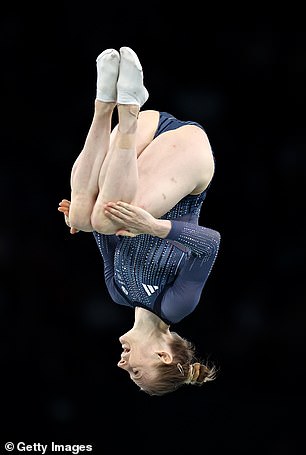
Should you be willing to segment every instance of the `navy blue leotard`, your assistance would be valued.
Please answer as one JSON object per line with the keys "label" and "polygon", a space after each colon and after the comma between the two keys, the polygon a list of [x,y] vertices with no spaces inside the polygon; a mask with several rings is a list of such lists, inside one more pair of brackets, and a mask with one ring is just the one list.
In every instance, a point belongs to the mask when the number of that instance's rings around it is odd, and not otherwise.
{"label": "navy blue leotard", "polygon": [[[105,235],[93,231],[94,236],[103,259],[105,283],[112,299],[115,303],[132,307],[143,307],[156,314],[168,324],[177,323],[194,311],[200,299],[202,291],[213,266],[219,249],[220,239],[220,234],[215,230],[204,227],[198,225],[200,210],[206,195],[207,189],[198,195],[188,195],[179,202],[160,219],[171,220],[172,227],[167,237],[163,239],[146,234],[142,234],[133,238],[113,235]],[[169,114],[161,112],[158,128],[155,137],[164,132],[186,124],[195,124],[202,128],[197,122],[187,122],[178,120]]]}
{"label": "navy blue leotard", "polygon": [[167,112],[160,112],[159,115],[159,121],[157,129],[154,138],[167,131],[173,130],[185,125],[195,125],[199,127],[204,130],[203,126],[198,123],[198,122],[187,120],[182,121]]}

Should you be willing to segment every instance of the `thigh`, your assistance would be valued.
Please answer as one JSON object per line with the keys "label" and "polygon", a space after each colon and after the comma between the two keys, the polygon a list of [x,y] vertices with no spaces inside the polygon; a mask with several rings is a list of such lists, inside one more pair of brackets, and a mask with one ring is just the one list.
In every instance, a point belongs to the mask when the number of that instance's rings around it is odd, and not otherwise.
{"label": "thigh", "polygon": [[144,208],[156,217],[161,217],[179,202],[184,197],[190,194],[198,194],[208,186],[212,178],[214,170],[214,161],[211,149],[206,133],[199,127],[192,125],[186,125],[177,129],[165,132],[158,136],[151,142],[147,145],[138,158],[139,185],[137,195],[133,203]]}

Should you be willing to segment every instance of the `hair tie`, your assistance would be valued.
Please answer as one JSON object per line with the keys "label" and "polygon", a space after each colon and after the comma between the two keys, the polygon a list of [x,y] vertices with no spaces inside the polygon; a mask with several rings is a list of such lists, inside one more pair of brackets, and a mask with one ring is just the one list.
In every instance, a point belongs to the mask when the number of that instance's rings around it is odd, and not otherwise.
{"label": "hair tie", "polygon": [[189,366],[187,377],[185,382],[186,384],[190,384],[191,383],[193,379],[194,370],[194,366],[195,365],[191,364]]}
{"label": "hair tie", "polygon": [[181,374],[184,376],[184,371],[182,365],[179,363],[177,363],[177,367]]}

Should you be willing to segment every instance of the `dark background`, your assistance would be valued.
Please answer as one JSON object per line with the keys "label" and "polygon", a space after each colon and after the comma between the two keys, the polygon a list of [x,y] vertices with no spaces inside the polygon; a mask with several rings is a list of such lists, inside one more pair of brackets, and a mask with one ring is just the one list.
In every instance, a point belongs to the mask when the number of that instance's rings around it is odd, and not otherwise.
{"label": "dark background", "polygon": [[[7,441],[32,443],[93,444],[95,453],[107,453],[111,450],[151,453],[204,453],[208,452],[297,454],[302,437],[305,401],[305,288],[304,284],[305,230],[303,222],[305,185],[305,121],[306,33],[297,10],[279,17],[252,8],[248,16],[208,14],[189,2],[183,6],[161,3],[98,5],[90,2],[78,6],[64,2],[57,8],[46,4],[40,9],[14,5],[1,15],[2,109],[0,184],[1,188],[0,279],[1,444]],[[193,314],[174,328],[195,343],[199,354],[210,357],[220,368],[219,379],[201,388],[187,387],[163,397],[151,397],[141,392],[116,365],[121,353],[118,337],[132,326],[133,313],[112,303],[106,292],[101,257],[90,234],[70,235],[57,208],[59,200],[70,197],[69,179],[71,167],[83,145],[92,118],[96,78],[95,58],[104,48],[130,46],[137,52],[144,68],[145,83],[151,95],[144,108],[170,111],[180,119],[192,119],[204,124],[216,156],[216,173],[202,210],[201,223],[220,231],[222,238],[221,249],[199,305]]]}

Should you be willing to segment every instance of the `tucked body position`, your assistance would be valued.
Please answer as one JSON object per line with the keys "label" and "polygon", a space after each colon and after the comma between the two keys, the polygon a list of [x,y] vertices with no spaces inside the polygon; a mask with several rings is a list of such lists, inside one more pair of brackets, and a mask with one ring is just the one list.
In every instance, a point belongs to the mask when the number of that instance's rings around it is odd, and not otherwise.
{"label": "tucked body position", "polygon": [[[217,370],[215,365],[198,359],[194,344],[171,329],[174,325],[193,313],[202,298],[203,290],[219,252],[220,234],[217,230],[199,225],[200,211],[214,174],[215,162],[210,143],[204,128],[197,122],[190,120],[179,120],[169,113],[156,110],[141,110],[150,95],[144,84],[143,70],[137,54],[130,47],[121,47],[119,51],[107,48],[96,58],[97,82],[93,118],[82,150],[72,167],[70,180],[71,186],[71,198],[60,201],[58,209],[63,215],[72,235],[82,231],[93,235],[102,257],[105,283],[112,300],[117,304],[130,307],[134,312],[134,326],[119,338],[123,350],[118,364],[143,391],[151,395],[162,395],[174,391],[185,384],[201,385],[216,378]],[[119,117],[116,126],[112,129],[112,116],[115,108]]]}

